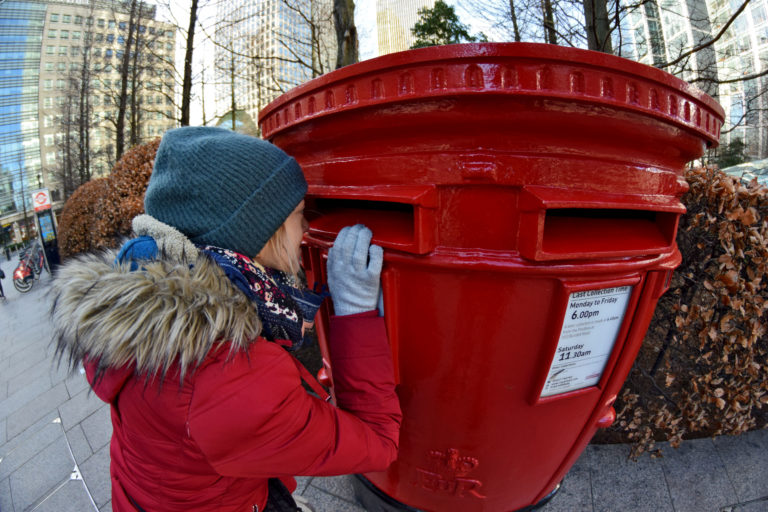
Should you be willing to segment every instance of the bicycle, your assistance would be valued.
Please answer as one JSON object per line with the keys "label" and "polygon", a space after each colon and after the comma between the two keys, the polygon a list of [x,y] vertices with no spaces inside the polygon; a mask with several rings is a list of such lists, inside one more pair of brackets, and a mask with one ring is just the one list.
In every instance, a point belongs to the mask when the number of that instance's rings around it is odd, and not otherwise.
{"label": "bicycle", "polygon": [[43,250],[39,243],[35,242],[34,244],[24,249],[20,254],[20,261],[13,273],[13,283],[15,288],[21,293],[26,293],[31,289],[35,281],[39,279],[40,275],[45,267],[45,262]]}

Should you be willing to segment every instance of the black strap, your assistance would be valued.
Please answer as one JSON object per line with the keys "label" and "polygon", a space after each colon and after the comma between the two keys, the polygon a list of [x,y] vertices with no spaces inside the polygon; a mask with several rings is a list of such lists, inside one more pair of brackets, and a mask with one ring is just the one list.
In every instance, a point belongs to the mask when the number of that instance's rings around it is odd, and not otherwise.
{"label": "black strap", "polygon": [[265,508],[263,512],[301,512],[297,505],[290,492],[279,478],[270,478],[268,482],[268,499]]}
{"label": "black strap", "polygon": [[[268,498],[267,503],[263,512],[301,512],[290,492],[280,479],[271,477],[268,481]],[[138,512],[147,512],[129,495],[125,492],[128,499]]]}
{"label": "black strap", "polygon": [[131,496],[126,493],[126,495],[131,503],[137,510],[139,512],[146,512]]}

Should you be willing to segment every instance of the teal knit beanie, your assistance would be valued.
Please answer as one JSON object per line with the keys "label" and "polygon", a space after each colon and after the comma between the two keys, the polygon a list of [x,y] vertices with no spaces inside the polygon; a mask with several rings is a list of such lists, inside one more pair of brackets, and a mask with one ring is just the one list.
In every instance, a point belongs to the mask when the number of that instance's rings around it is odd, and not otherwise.
{"label": "teal knit beanie", "polygon": [[274,145],[260,139],[221,128],[207,127],[183,127],[167,131],[159,146],[144,201],[146,213],[180,231],[195,243],[230,249],[251,257],[256,256],[279,227],[302,200],[307,191],[307,184],[301,169],[296,161]]}

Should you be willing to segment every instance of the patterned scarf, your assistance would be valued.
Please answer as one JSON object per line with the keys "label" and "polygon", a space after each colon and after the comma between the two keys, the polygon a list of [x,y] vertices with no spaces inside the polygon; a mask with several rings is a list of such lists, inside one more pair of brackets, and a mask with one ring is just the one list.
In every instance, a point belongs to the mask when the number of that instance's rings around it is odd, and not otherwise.
{"label": "patterned scarf", "polygon": [[305,337],[302,333],[303,327],[311,328],[317,311],[328,293],[324,291],[319,293],[298,287],[294,279],[279,270],[263,267],[249,258],[234,251],[213,246],[197,246],[200,250],[209,256],[225,273],[232,283],[247,295],[255,304],[263,325],[262,336],[271,341],[278,341],[290,351],[300,348],[304,343]]}

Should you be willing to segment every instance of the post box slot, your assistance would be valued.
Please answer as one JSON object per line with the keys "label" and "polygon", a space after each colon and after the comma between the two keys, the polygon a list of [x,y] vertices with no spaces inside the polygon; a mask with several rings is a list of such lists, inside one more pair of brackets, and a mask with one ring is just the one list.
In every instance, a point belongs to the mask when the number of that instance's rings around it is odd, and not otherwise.
{"label": "post box slot", "polygon": [[678,218],[686,210],[676,197],[636,196],[616,194],[603,194],[591,191],[570,191],[566,194],[563,190],[541,187],[525,187],[520,196],[521,212],[519,239],[520,254],[524,257],[535,261],[639,256],[665,253],[673,249]]}
{"label": "post box slot", "polygon": [[673,242],[672,235],[677,215],[669,213],[635,210],[565,209],[547,210],[545,217],[542,245],[543,252],[555,256],[569,257],[610,255],[627,256],[662,252],[670,248]]}
{"label": "post box slot", "polygon": [[637,210],[565,208],[546,210],[542,241],[542,252],[553,257],[594,257],[604,255],[626,256],[662,252],[670,247],[673,242],[672,236],[677,215],[672,213]]}
{"label": "post box slot", "polygon": [[310,224],[310,235],[333,239],[343,227],[360,223],[370,228],[373,233],[373,242],[383,247],[411,252],[422,253],[428,252],[433,246],[433,229],[430,224],[433,220],[433,214],[427,213],[416,205],[407,203],[350,199],[326,198],[309,198],[305,211]]}

